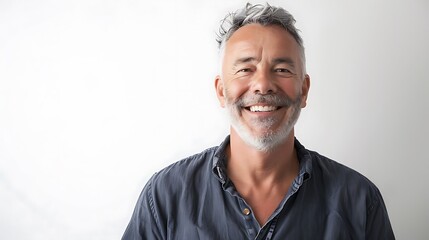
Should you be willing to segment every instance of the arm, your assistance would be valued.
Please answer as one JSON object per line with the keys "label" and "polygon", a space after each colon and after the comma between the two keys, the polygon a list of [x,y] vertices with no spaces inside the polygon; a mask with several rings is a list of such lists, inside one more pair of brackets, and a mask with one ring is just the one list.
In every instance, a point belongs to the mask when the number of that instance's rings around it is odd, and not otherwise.
{"label": "arm", "polygon": [[368,207],[367,211],[366,234],[366,239],[370,240],[374,239],[387,240],[394,240],[395,238],[390,222],[388,215],[387,210],[382,197],[379,191],[377,190],[375,199],[372,204]]}
{"label": "arm", "polygon": [[134,210],[133,214],[125,232],[121,240],[142,240],[163,239],[159,226],[159,219],[154,207],[153,197],[152,180],[154,179],[150,179],[144,188],[138,200]]}

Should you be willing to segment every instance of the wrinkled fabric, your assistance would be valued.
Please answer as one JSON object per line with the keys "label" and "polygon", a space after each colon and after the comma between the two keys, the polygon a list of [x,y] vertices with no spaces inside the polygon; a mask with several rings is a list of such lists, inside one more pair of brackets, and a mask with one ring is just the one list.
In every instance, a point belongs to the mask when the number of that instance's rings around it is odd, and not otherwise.
{"label": "wrinkled fabric", "polygon": [[283,200],[264,226],[260,226],[253,214],[251,208],[238,193],[226,174],[225,165],[226,161],[225,150],[229,143],[229,136],[220,146],[211,148],[173,164],[153,175],[144,188],[139,198],[130,222],[122,238],[126,240],[143,239],[147,240],[158,239],[182,239],[186,240],[201,239],[229,239],[233,240],[250,239],[324,239],[329,240],[342,239],[395,239],[384,202],[378,188],[365,177],[357,172],[317,153],[306,149],[295,138],[295,145],[300,165],[299,173]]}

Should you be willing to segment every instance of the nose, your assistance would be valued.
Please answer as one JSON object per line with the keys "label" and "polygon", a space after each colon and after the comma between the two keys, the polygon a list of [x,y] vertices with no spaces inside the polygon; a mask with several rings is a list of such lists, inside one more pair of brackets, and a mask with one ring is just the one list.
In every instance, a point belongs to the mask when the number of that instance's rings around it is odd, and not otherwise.
{"label": "nose", "polygon": [[275,93],[277,90],[276,86],[273,80],[268,71],[263,71],[261,70],[255,74],[252,83],[252,89],[255,94],[259,94],[263,95]]}

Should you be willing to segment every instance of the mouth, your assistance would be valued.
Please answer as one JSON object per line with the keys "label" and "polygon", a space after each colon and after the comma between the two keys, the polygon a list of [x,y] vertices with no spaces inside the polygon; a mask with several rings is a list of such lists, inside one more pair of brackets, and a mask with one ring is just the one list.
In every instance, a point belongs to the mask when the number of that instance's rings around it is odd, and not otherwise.
{"label": "mouth", "polygon": [[245,109],[251,112],[273,112],[281,108],[282,107],[276,106],[271,106],[267,105],[263,106],[259,105],[257,105],[253,106],[245,107]]}

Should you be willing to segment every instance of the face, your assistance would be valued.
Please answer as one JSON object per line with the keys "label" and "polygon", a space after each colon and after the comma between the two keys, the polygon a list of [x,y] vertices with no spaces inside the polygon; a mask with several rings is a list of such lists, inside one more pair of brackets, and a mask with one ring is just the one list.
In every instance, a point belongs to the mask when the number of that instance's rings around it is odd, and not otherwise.
{"label": "face", "polygon": [[226,107],[230,116],[232,128],[231,135],[237,134],[246,144],[260,151],[268,151],[282,143],[289,137],[298,118],[301,108],[305,107],[309,85],[309,76],[304,74],[299,47],[293,37],[284,29],[276,25],[264,26],[257,24],[249,24],[238,29],[224,45],[222,63],[222,74],[216,78],[215,84],[218,98],[222,107]]}

